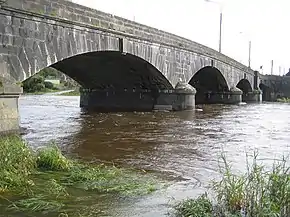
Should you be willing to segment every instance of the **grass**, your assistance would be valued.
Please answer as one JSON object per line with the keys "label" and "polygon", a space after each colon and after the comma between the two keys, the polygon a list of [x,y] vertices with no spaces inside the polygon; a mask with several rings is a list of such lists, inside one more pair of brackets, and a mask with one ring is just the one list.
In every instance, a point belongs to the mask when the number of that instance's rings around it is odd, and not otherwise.
{"label": "grass", "polygon": [[80,94],[79,90],[74,90],[74,91],[62,93],[63,94],[59,94],[59,96],[80,96]]}
{"label": "grass", "polygon": [[255,152],[252,163],[247,162],[247,171],[243,174],[236,174],[232,172],[231,166],[227,161],[224,155],[222,157],[222,165],[220,166],[221,180],[213,182],[209,189],[213,192],[212,197],[214,200],[204,195],[196,199],[189,199],[181,202],[175,206],[175,213],[177,217],[202,216],[247,217],[273,217],[277,216],[282,217],[289,217],[290,209],[290,168],[287,164],[286,158],[274,163],[271,169],[267,169],[264,164],[258,164],[258,154]]}
{"label": "grass", "polygon": [[[156,185],[154,181],[135,171],[99,164],[91,164],[69,159],[63,155],[59,148],[54,143],[48,146],[35,152],[29,149],[27,144],[23,140],[17,136],[5,136],[0,139],[0,210],[4,210],[7,215],[14,213],[35,213],[33,214],[48,213],[50,217],[59,214],[63,216],[77,212],[79,208],[70,209],[70,203],[78,203],[79,195],[74,193],[76,191],[85,196],[92,193],[93,197],[84,211],[88,213],[92,212],[102,212],[98,208],[93,206],[98,195],[109,194],[124,196],[130,196],[141,195],[150,193],[156,189]],[[83,216],[82,214],[77,216]]]}
{"label": "grass", "polygon": [[287,98],[283,97],[282,98],[278,98],[277,101],[278,102],[286,103],[290,103],[290,98],[285,97]]}
{"label": "grass", "polygon": [[189,199],[184,201],[180,203],[175,206],[176,214],[177,217],[212,217],[212,213],[213,207],[211,201],[208,199],[206,194],[200,196],[196,199]]}
{"label": "grass", "polygon": [[58,89],[55,90],[46,88],[45,90],[36,92],[28,93],[30,92],[25,92],[24,95],[42,95],[48,93],[53,93],[61,91]]}
{"label": "grass", "polygon": [[0,193],[7,192],[5,191],[20,189],[22,190],[34,184],[28,177],[32,172],[35,167],[35,157],[32,152],[25,143],[16,136],[10,136],[0,140]]}
{"label": "grass", "polygon": [[63,156],[59,148],[54,144],[52,144],[52,145],[44,149],[41,149],[37,154],[37,158],[36,163],[38,168],[45,170],[56,171],[68,171],[72,166],[72,161]]}

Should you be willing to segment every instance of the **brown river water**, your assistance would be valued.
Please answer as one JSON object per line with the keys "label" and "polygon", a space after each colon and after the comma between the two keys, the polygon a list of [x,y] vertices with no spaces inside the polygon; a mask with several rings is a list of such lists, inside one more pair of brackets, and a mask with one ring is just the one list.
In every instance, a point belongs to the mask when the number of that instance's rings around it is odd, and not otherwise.
{"label": "brown river water", "polygon": [[33,148],[42,147],[53,140],[67,152],[84,159],[105,162],[113,162],[119,165],[147,170],[168,181],[168,186],[151,194],[137,198],[125,200],[103,200],[104,207],[107,207],[110,216],[138,216],[151,217],[168,216],[172,204],[183,199],[196,196],[204,190],[211,179],[217,177],[218,158],[223,150],[236,170],[243,170],[245,165],[246,152],[251,154],[255,150],[259,150],[259,159],[270,165],[273,159],[279,159],[283,155],[290,155],[290,104],[271,103],[230,105],[205,105],[194,111],[172,112],[87,114],[82,112],[79,106],[79,97],[65,96],[41,95],[43,96],[24,96],[20,98],[19,105],[21,120],[21,126],[27,132],[23,136]]}

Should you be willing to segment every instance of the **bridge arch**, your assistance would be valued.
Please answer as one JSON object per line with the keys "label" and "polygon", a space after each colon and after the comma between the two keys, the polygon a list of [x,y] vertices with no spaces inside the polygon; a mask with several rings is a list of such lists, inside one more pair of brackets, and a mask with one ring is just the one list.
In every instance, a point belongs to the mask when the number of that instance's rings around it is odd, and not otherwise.
{"label": "bridge arch", "polygon": [[253,89],[249,81],[250,80],[245,79],[241,79],[236,86],[238,88],[243,92],[242,99],[242,101],[247,101],[248,94],[252,93]]}
{"label": "bridge arch", "polygon": [[[193,86],[197,91],[196,96],[196,103],[198,104],[205,103],[209,103],[209,98],[214,97],[221,94],[219,93],[222,93],[229,92],[229,88],[226,80],[222,73],[216,68],[210,66],[206,66],[201,69],[197,72],[196,72],[189,82],[189,84]],[[218,103],[220,101],[214,100]]]}
{"label": "bridge arch", "polygon": [[62,72],[75,80],[84,88],[101,89],[108,89],[112,88],[117,89],[141,89],[152,90],[154,89],[163,90],[174,89],[170,83],[160,71],[151,64],[145,60],[132,54],[126,54],[116,51],[99,51],[97,52],[90,52],[67,58],[51,65],[54,68]]}
{"label": "bridge arch", "polygon": [[241,79],[236,86],[238,88],[243,91],[243,94],[247,94],[253,91],[253,89],[249,81],[250,80],[245,79]]}
{"label": "bridge arch", "polygon": [[81,85],[81,98],[80,103],[81,107],[99,111],[151,111],[157,103],[162,91],[166,93],[170,90],[173,90],[173,86],[161,72],[151,64],[145,60],[137,56],[128,53],[124,53],[117,51],[98,51],[79,54],[62,60],[51,65],[50,66],[70,77]]}

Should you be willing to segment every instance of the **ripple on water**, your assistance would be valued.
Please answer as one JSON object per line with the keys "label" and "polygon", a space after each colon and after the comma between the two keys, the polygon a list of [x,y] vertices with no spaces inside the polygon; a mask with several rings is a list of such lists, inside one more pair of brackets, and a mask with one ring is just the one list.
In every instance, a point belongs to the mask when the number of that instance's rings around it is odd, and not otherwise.
{"label": "ripple on water", "polygon": [[243,164],[246,160],[245,152],[253,153],[254,149],[258,149],[262,160],[271,163],[271,159],[278,158],[282,155],[290,153],[290,147],[288,142],[290,138],[290,104],[271,104],[221,105],[210,105],[202,106],[196,113],[191,111],[167,113],[161,112],[141,113],[90,114],[82,113],[79,107],[79,97],[47,96],[26,96],[20,98],[21,127],[26,128],[28,133],[24,136],[34,148],[38,148],[53,140],[62,145],[65,150],[86,159],[99,161],[114,162],[127,166],[145,169],[161,175],[166,179],[174,180],[170,186],[147,197],[141,198],[134,202],[128,201],[113,204],[110,208],[116,215],[123,216],[147,216],[165,216],[168,210],[168,202],[182,199],[201,193],[211,178],[217,177],[218,158],[222,150],[227,154],[229,159],[237,170],[243,170]]}

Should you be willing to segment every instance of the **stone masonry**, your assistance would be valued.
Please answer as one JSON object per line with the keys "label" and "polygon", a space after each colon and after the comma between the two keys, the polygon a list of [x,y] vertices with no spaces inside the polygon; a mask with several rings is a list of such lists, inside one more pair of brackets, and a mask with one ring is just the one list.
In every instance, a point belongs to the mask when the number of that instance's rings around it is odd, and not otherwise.
{"label": "stone masonry", "polygon": [[212,49],[184,38],[150,27],[73,3],[68,1],[60,0],[7,0],[1,1],[0,18],[0,79],[5,83],[14,83],[22,81],[36,73],[43,68],[69,57],[84,53],[96,51],[120,51],[140,57],[153,65],[166,77],[173,87],[179,82],[188,83],[194,74],[205,66],[211,66],[217,68],[226,79],[229,89],[234,88],[240,80],[246,78],[254,88],[254,73],[251,69],[228,57]]}

